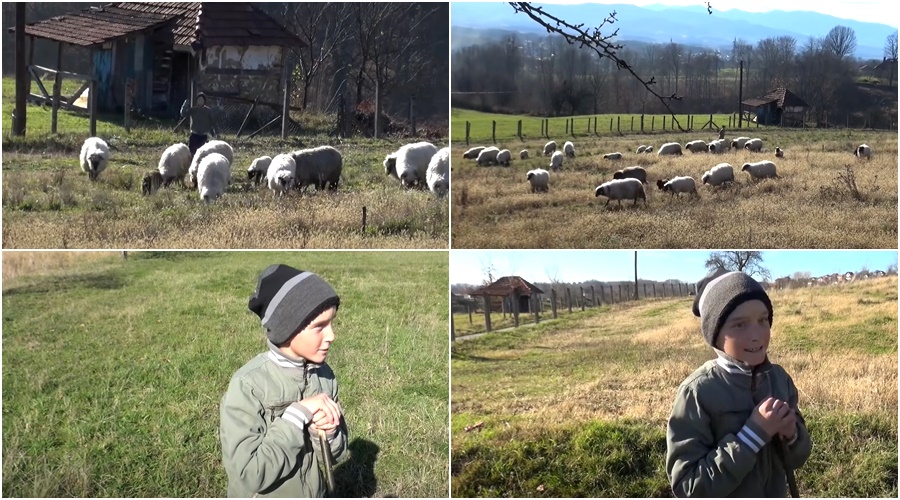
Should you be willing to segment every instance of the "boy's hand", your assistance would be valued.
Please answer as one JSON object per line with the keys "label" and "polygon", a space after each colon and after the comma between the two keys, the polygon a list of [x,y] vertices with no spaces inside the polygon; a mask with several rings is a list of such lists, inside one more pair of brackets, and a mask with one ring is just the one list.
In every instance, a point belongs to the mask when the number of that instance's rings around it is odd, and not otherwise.
{"label": "boy's hand", "polygon": [[322,428],[325,425],[332,425],[336,426],[340,423],[341,408],[327,395],[323,393],[299,401],[300,404],[308,409],[313,415],[313,420],[310,424],[318,422],[318,427]]}
{"label": "boy's hand", "polygon": [[769,397],[760,403],[754,410],[751,415],[750,420],[765,431],[769,437],[773,437],[785,428],[785,419],[789,413],[793,413],[788,404],[773,397]]}
{"label": "boy's hand", "polygon": [[796,411],[785,404],[789,409],[783,421],[784,425],[778,434],[786,441],[789,441],[794,438],[797,430],[797,420]]}

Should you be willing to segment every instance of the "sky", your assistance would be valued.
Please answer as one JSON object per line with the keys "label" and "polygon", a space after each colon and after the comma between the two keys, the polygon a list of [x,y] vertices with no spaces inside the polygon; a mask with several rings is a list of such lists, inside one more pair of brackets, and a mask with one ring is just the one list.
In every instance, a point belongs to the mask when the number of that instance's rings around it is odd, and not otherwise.
{"label": "sky", "polygon": [[[549,282],[551,277],[564,282],[579,282],[594,279],[601,281],[634,280],[634,250],[450,250],[450,284],[481,284],[485,265],[493,265],[497,272],[496,277],[517,275],[531,282]],[[777,250],[763,252],[763,265],[768,268],[773,279],[799,272],[810,272],[812,276],[851,271],[855,272],[865,267],[870,270],[885,270],[898,261],[898,252],[894,250],[875,251],[853,250]],[[661,281],[675,279],[685,282],[696,282],[708,273],[703,265],[711,252],[707,250],[637,250],[638,278]]]}

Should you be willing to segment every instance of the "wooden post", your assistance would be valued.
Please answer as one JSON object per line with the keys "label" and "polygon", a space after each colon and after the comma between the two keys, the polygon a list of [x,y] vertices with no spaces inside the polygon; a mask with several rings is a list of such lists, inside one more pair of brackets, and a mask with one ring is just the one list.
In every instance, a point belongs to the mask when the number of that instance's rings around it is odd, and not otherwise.
{"label": "wooden post", "polygon": [[517,129],[517,135],[520,140],[522,139],[522,119],[518,120]]}
{"label": "wooden post", "polygon": [[617,116],[617,132],[621,134],[620,121],[621,123],[621,116]]}
{"label": "wooden post", "polygon": [[470,125],[471,125],[469,121],[466,121],[465,134],[466,145],[468,146],[469,145],[470,133]]}
{"label": "wooden post", "polygon": [[467,304],[467,309],[469,320],[469,322],[470,326],[473,322],[473,318],[472,316],[473,312],[473,308],[474,309],[471,304]]}
{"label": "wooden post", "polygon": [[[287,132],[289,120],[290,106],[290,100],[291,74],[290,63],[288,57],[288,51],[284,49],[282,59],[283,73],[282,77],[283,93],[281,132],[281,139],[284,140],[287,138]],[[377,118],[377,104],[376,106],[376,116]],[[376,124],[378,123],[376,118]]]}
{"label": "wooden post", "polygon": [[619,302],[623,302],[624,301],[623,288],[621,282],[618,286],[619,296]]}
{"label": "wooden post", "polygon": [[496,139],[495,135],[496,127],[496,121],[494,120],[492,120],[492,140],[496,145]]}
{"label": "wooden post", "polygon": [[643,285],[644,297],[645,299],[647,296],[647,285],[646,281]]}
{"label": "wooden post", "polygon": [[517,290],[514,290],[512,294],[511,293],[512,299],[512,307],[513,311],[512,312],[514,320],[514,325],[516,328],[519,327],[519,294]]}
{"label": "wooden post", "polygon": [[364,235],[366,231],[367,219],[367,210],[366,206],[362,206],[362,232]]}
{"label": "wooden post", "polygon": [[644,130],[644,114],[641,114],[640,119],[640,130],[643,134]]}
{"label": "wooden post", "polygon": [[125,86],[124,109],[124,120],[126,133],[130,133],[130,119],[131,97],[131,93],[130,89],[134,84],[134,79],[126,79]]}
{"label": "wooden post", "polygon": [[90,112],[89,125],[89,132],[91,137],[96,137],[96,121],[97,115],[96,111],[98,98],[97,91],[98,86],[96,79],[92,75],[91,80],[91,84],[89,90],[89,108]]}
{"label": "wooden post", "polygon": [[600,285],[600,297],[601,303],[607,303],[604,293],[604,286],[602,285]]}
{"label": "wooden post", "polygon": [[565,135],[568,135],[569,131],[569,120],[570,119],[566,118],[565,123]]}
{"label": "wooden post", "polygon": [[[26,101],[27,96],[30,92],[30,86],[26,64],[25,39],[26,3],[15,3],[15,77],[16,85],[15,108],[15,118],[13,124],[13,135],[18,136],[24,136],[26,129],[26,116],[27,112]],[[33,37],[31,43],[32,47],[34,43]]]}
{"label": "wooden post", "polygon": [[451,341],[455,341],[455,328],[453,316],[451,313]]}
{"label": "wooden post", "polygon": [[581,310],[583,311],[585,310],[585,306],[584,293],[583,287],[580,287],[580,302]]}
{"label": "wooden post", "polygon": [[539,323],[539,301],[536,293],[533,293],[531,297],[531,306],[534,318],[534,323],[537,324]]}
{"label": "wooden post", "polygon": [[545,120],[545,130],[546,138],[550,139],[549,138],[549,118],[548,118],[546,119]]}
{"label": "wooden post", "polygon": [[665,131],[666,129],[666,122],[667,116],[664,115],[662,118],[663,121],[662,126],[662,130]]}
{"label": "wooden post", "polygon": [[485,295],[483,296],[484,304],[485,324],[486,328],[486,332],[491,332],[491,315],[490,300],[490,296]]}
{"label": "wooden post", "polygon": [[551,303],[552,315],[555,320],[558,317],[557,314],[557,296],[555,288],[551,288]]}
{"label": "wooden post", "polygon": [[594,131],[595,135],[598,135],[597,122],[597,118],[595,115],[594,120]]}
{"label": "wooden post", "polygon": [[657,296],[656,285],[655,281],[652,286],[653,296],[655,299]]}
{"label": "wooden post", "polygon": [[566,287],[566,292],[568,309],[570,314],[572,312],[571,293],[571,292],[570,288]]}
{"label": "wooden post", "polygon": [[611,116],[610,120],[609,129],[610,133],[612,131],[613,123],[613,119]]}
{"label": "wooden post", "polygon": [[592,307],[597,307],[598,305],[596,299],[596,297],[594,287],[595,286],[591,285],[591,299]]}
{"label": "wooden post", "polygon": [[541,123],[541,137],[545,136],[544,131],[544,122],[542,118]]}
{"label": "wooden post", "polygon": [[53,91],[53,96],[51,116],[51,134],[57,134],[57,126],[58,112],[60,103],[61,83],[61,75],[60,75],[62,59],[63,43],[58,41],[57,61],[56,68],[57,72],[55,76]]}
{"label": "wooden post", "polygon": [[743,106],[742,102],[743,82],[743,60],[740,60],[739,71],[739,110],[738,127],[741,128],[743,123]]}
{"label": "wooden post", "polygon": [[634,129],[634,115],[632,115],[631,118],[631,130],[633,133]]}
{"label": "wooden post", "polygon": [[655,127],[655,115],[651,116],[651,131],[654,131]]}

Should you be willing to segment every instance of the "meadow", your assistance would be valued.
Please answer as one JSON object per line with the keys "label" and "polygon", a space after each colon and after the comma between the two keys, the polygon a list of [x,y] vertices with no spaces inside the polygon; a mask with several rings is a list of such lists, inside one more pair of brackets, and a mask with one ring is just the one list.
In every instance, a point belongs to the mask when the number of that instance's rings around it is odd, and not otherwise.
{"label": "meadow", "polygon": [[[302,136],[290,136],[285,140],[270,136],[243,137],[219,136],[235,149],[230,186],[218,203],[203,204],[197,191],[174,186],[162,189],[153,196],[141,196],[142,174],[156,168],[164,148],[179,142],[188,143],[185,127],[175,134],[172,121],[139,120],[127,134],[118,116],[106,116],[97,122],[97,135],[105,139],[112,148],[109,166],[93,184],[79,168],[80,147],[89,132],[87,115],[59,110],[58,135],[50,134],[50,107],[29,106],[26,137],[11,137],[11,117],[3,116],[3,247],[52,249],[173,248],[448,248],[449,233],[449,201],[438,199],[426,190],[405,190],[384,172],[384,157],[406,143],[421,140],[414,138],[339,138],[330,135],[334,118],[315,114],[297,117],[304,129]],[[275,199],[265,186],[255,187],[248,182],[246,169],[256,157],[329,144],[342,152],[344,165],[338,193],[295,192],[283,199]],[[14,108],[14,86],[11,79],[3,79],[3,103],[5,110]],[[447,140],[435,142],[440,148]]]}
{"label": "meadow", "polygon": [[[526,329],[495,333],[452,344],[451,495],[459,497],[672,497],[665,470],[665,428],[677,387],[686,376],[715,354],[699,333],[699,320],[690,313],[692,297],[629,302],[570,314]],[[799,391],[799,404],[814,443],[811,457],[796,473],[800,494],[809,497],[896,497],[898,493],[897,452],[897,276],[842,285],[770,292],[775,312],[769,356],[791,375]]]}
{"label": "meadow", "polygon": [[[551,172],[549,193],[532,193],[525,175],[529,169],[548,168],[549,159],[540,155],[548,139],[540,137],[540,119],[512,116],[497,124],[497,147],[513,151],[511,167],[478,167],[474,161],[461,158],[469,146],[455,139],[452,146],[453,181],[451,204],[452,248],[894,248],[897,240],[897,132],[836,129],[785,129],[761,126],[727,131],[726,139],[742,135],[763,139],[763,153],[735,151],[719,155],[685,153],[680,157],[633,153],[640,144],[658,147],[667,142],[685,143],[693,139],[713,140],[718,134],[708,129],[682,133],[669,130],[650,133],[607,133],[602,126],[598,134],[586,134],[576,118],[576,136],[564,136],[564,119],[550,119],[551,136],[560,146],[569,139],[576,147],[576,159],[566,159],[561,172]],[[611,178],[616,170],[633,165],[643,166],[648,171],[647,200],[634,205],[631,201],[606,205],[606,197],[595,197],[594,188]],[[698,197],[672,196],[657,189],[656,180],[681,175],[693,176],[698,184]],[[701,174],[723,161],[735,166],[735,184],[724,189],[700,185]],[[780,179],[753,182],[740,169],[743,163],[770,159],[776,162]],[[453,111],[452,134],[454,138],[466,121],[481,114],[457,110]],[[859,160],[851,154],[860,143],[868,143],[875,153],[871,161]],[[490,123],[484,131],[469,145],[490,145]],[[623,152],[623,160],[604,160],[603,153]],[[523,140],[516,137],[516,120],[523,119]],[[785,158],[774,158],[775,145],[785,150]],[[530,159],[519,160],[519,150],[529,149]],[[727,114],[714,117],[719,125],[727,124]],[[697,129],[702,121],[698,115],[693,123]]]}
{"label": "meadow", "polygon": [[448,490],[448,416],[447,291],[448,260],[446,252],[128,252],[126,261],[120,253],[3,251],[2,454],[2,492],[4,497],[224,497],[227,481],[222,465],[218,431],[219,402],[234,371],[267,347],[259,319],[246,308],[260,270],[278,261],[318,273],[335,286],[343,301],[335,323],[336,341],[328,360],[338,379],[350,437],[350,459],[336,467],[337,497],[446,497]]}

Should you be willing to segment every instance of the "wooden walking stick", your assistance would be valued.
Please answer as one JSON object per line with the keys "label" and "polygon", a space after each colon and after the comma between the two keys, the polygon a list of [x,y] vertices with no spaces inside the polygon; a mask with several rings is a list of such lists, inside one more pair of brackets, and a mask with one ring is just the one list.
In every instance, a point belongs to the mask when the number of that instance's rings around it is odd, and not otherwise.
{"label": "wooden walking stick", "polygon": [[333,469],[333,459],[330,446],[328,442],[325,430],[319,429],[318,434],[320,446],[322,450],[322,454],[324,458],[324,467],[325,471],[327,492],[330,494],[334,492],[335,488],[335,483]]}

